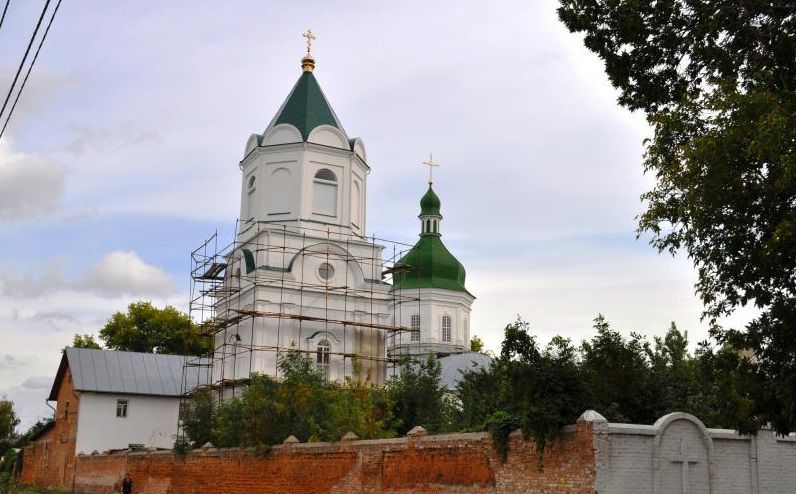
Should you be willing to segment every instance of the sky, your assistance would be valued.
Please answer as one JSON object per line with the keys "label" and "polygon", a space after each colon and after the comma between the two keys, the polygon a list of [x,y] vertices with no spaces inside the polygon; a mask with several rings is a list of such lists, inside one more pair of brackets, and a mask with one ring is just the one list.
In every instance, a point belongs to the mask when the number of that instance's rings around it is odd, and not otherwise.
{"label": "sky", "polygon": [[[299,76],[306,28],[314,31],[315,75],[349,135],[364,138],[371,170],[368,180],[368,233],[412,244],[418,232],[418,202],[426,187],[427,170],[421,165],[431,151],[442,166],[435,170],[435,189],[442,200],[443,240],[467,269],[467,288],[476,296],[470,328],[492,350],[499,349],[504,326],[522,315],[542,343],[558,333],[577,342],[593,335],[592,320],[600,312],[623,334],[663,335],[673,320],[694,344],[708,334],[694,290],[695,270],[684,255],[657,254],[644,237],[636,239],[636,216],[644,210],[638,197],[655,183],[642,169],[643,140],[651,134],[643,115],[619,107],[600,60],[556,19],[557,1],[247,2],[124,2],[64,1],[7,131],[0,141],[0,394],[13,400],[23,429],[52,412],[45,402],[63,349],[77,332],[96,334],[111,314],[139,298],[187,309],[190,251],[215,231],[229,240],[240,208],[240,160],[249,135],[263,131]],[[0,35],[0,95],[6,92],[44,2],[12,2]],[[741,312],[724,323],[741,326],[749,316]]]}

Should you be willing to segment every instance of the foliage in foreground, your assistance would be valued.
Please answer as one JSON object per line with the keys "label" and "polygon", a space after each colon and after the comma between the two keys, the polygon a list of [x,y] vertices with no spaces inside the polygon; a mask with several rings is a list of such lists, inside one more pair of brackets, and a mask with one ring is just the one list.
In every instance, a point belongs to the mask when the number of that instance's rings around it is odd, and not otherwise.
{"label": "foliage in foreground", "polygon": [[458,431],[491,431],[495,447],[504,458],[507,453],[509,433],[518,428],[541,448],[588,408],[599,411],[610,421],[649,424],[668,413],[681,410],[696,415],[710,427],[732,427],[746,412],[748,399],[738,391],[754,384],[745,373],[736,371],[750,361],[730,347],[712,348],[703,342],[694,354],[689,353],[687,336],[672,325],[664,336],[649,340],[632,332],[628,338],[615,331],[600,314],[594,321],[595,336],[576,345],[566,338],[556,337],[542,347],[531,333],[529,324],[519,319],[506,327],[501,352],[490,367],[466,371],[456,390],[446,390],[440,386],[440,363],[435,359],[402,362],[400,375],[381,387],[372,384],[368,376],[356,375],[340,384],[327,382],[307,356],[293,351],[282,357],[279,366],[282,377],[279,381],[267,376],[255,375],[239,396],[219,403],[211,390],[197,391],[187,408],[184,423],[188,441],[178,444],[183,450],[210,442],[217,446],[253,446],[262,448],[282,442],[290,434],[302,441],[337,441],[350,430],[360,438],[401,437],[418,424],[431,433]]}
{"label": "foliage in foreground", "polygon": [[199,447],[208,442],[220,447],[245,446],[263,447],[280,443],[293,434],[301,441],[337,441],[347,432],[353,432],[360,438],[390,437],[391,432],[387,425],[391,418],[392,403],[385,388],[373,385],[369,375],[362,376],[356,364],[354,376],[341,385],[329,382],[315,369],[311,359],[297,352],[289,352],[280,358],[279,367],[282,377],[282,381],[263,375],[254,375],[239,396],[220,402],[211,390],[202,390],[195,393],[185,411],[183,421],[190,446]]}
{"label": "foliage in foreground", "polygon": [[782,435],[796,429],[796,155],[796,8],[791,0],[700,2],[681,0],[626,2],[598,0],[560,0],[559,17],[570,31],[584,34],[584,45],[603,59],[607,76],[619,92],[619,103],[628,109],[644,111],[655,134],[645,144],[644,169],[655,176],[655,187],[641,197],[647,206],[639,221],[639,234],[651,235],[651,245],[662,252],[685,251],[698,271],[696,289],[705,306],[704,316],[713,323],[742,306],[755,306],[761,313],[744,331],[725,330],[715,325],[712,334],[718,344],[751,351],[755,358],[743,362],[720,356],[715,360],[733,378],[729,384],[743,407],[731,425],[750,433],[768,421]]}

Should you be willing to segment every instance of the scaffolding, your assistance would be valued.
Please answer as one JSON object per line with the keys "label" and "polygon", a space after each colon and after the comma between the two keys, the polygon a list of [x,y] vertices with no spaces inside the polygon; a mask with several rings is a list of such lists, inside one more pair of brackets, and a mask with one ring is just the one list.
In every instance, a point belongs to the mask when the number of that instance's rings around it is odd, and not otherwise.
{"label": "scaffolding", "polygon": [[[391,290],[393,274],[412,267],[396,264],[412,245],[369,236],[360,236],[342,227],[300,226],[251,220],[237,223],[232,241],[221,245],[217,231],[191,253],[189,314],[202,333],[213,340],[213,350],[207,355],[185,357],[181,392],[184,398],[198,388],[208,388],[217,391],[219,400],[234,395],[238,387],[246,384],[253,373],[263,373],[279,378],[279,357],[289,351],[307,354],[330,379],[343,382],[349,378],[365,379],[365,375],[374,382],[382,382],[395,373],[402,356],[394,350],[410,342],[412,329],[401,324],[408,305],[419,310],[420,299]],[[335,340],[335,348],[309,345],[309,341],[319,333]],[[336,274],[334,266],[345,270]]]}

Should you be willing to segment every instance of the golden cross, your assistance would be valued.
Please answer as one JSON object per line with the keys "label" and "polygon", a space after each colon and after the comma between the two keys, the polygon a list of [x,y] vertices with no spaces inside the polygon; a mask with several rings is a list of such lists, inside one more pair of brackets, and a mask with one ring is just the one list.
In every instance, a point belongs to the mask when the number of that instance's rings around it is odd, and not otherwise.
{"label": "golden cross", "polygon": [[316,37],[310,29],[309,29],[304,33],[301,35],[307,39],[307,55],[310,55],[311,51],[312,40],[316,39]]}
{"label": "golden cross", "polygon": [[433,185],[433,167],[437,167],[441,166],[437,163],[433,162],[433,156],[430,152],[429,160],[422,163],[424,166],[428,166],[429,168],[429,179],[428,181],[429,185]]}

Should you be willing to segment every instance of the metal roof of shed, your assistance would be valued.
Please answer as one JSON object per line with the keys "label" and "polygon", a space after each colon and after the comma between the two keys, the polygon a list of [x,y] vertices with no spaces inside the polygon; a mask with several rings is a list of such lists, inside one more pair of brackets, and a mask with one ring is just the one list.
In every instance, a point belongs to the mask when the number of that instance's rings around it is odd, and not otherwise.
{"label": "metal roof of shed", "polygon": [[[196,357],[188,356],[116,351],[66,347],[54,384],[48,400],[56,400],[61,381],[67,365],[71,371],[75,390],[94,392],[177,397],[181,395],[184,363]],[[186,365],[186,384],[197,385],[200,367]]]}

